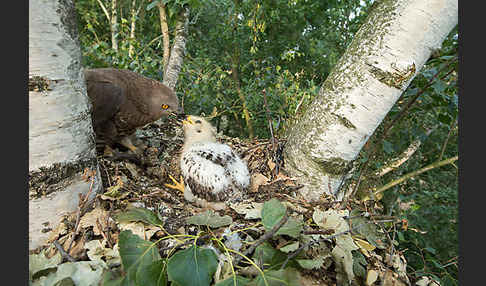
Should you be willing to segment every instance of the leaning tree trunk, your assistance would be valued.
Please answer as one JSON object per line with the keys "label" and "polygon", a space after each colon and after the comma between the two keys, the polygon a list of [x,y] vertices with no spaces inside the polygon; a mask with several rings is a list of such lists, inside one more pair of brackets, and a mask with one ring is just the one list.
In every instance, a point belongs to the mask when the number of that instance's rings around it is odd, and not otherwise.
{"label": "leaning tree trunk", "polygon": [[304,185],[301,192],[308,200],[317,200],[322,194],[333,194],[339,200],[344,197],[344,193],[338,189],[349,170],[350,164],[357,156],[365,143],[435,49],[439,48],[442,42],[458,21],[458,0],[384,0],[376,3],[366,21],[357,33],[352,42],[334,69],[323,84],[317,97],[302,117],[298,119],[289,131],[287,145],[284,152],[287,170]]}
{"label": "leaning tree trunk", "polygon": [[[64,215],[76,210],[78,206],[79,194],[87,194],[91,186],[91,199],[102,187],[96,156],[94,136],[90,115],[91,106],[87,96],[81,64],[81,54],[78,39],[75,9],[73,0],[58,1],[50,0],[30,0],[29,5],[29,249],[37,248],[45,242]],[[96,172],[91,181],[85,179],[83,175],[86,169]]]}
{"label": "leaning tree trunk", "polygon": [[168,63],[169,63],[170,53],[170,39],[167,20],[166,10],[166,6],[161,2],[158,3],[160,26],[161,26],[161,30],[163,42],[163,66],[164,74],[167,69]]}
{"label": "leaning tree trunk", "polygon": [[175,29],[175,33],[174,42],[170,52],[169,62],[167,66],[167,70],[164,70],[164,74],[163,83],[172,89],[175,90],[175,89],[185,53],[185,47],[186,39],[188,31],[189,15],[189,8],[185,6],[181,11],[178,16],[178,18]]}

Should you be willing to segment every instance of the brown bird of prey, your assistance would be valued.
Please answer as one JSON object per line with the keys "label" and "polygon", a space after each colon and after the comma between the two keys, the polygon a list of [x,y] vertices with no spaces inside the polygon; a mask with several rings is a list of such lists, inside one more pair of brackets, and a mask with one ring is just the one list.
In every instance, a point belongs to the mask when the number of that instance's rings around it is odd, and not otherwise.
{"label": "brown bird of prey", "polygon": [[180,183],[170,176],[175,185],[165,184],[169,187],[181,190],[184,194],[185,199],[202,207],[209,207],[217,210],[226,208],[224,202],[234,202],[243,198],[246,190],[250,184],[250,174],[244,161],[238,157],[235,153],[228,145],[217,142],[215,135],[215,128],[207,121],[201,117],[190,115],[183,122],[184,136],[184,143],[180,160],[181,170],[182,174]]}
{"label": "brown bird of prey", "polygon": [[107,148],[105,152],[110,153],[111,149],[116,142],[126,147],[135,153],[140,151],[136,148],[129,137],[134,133],[136,129],[159,119],[172,113],[180,112],[178,99],[174,91],[162,83],[128,70],[109,68],[98,68],[96,69],[88,69],[84,71],[87,87],[87,93],[91,101],[93,107],[92,112],[92,121],[97,141],[105,143]]}

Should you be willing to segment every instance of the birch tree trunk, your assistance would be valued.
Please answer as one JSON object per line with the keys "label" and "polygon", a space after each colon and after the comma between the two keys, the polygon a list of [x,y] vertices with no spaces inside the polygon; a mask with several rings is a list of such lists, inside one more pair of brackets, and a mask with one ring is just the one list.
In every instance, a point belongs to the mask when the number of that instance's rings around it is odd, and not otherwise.
{"label": "birch tree trunk", "polygon": [[78,204],[79,194],[85,194],[89,191],[91,183],[82,178],[86,168],[96,172],[92,186],[91,199],[102,187],[95,150],[95,143],[90,114],[91,106],[88,99],[81,64],[81,53],[79,45],[74,1],[32,0],[29,3],[29,249],[34,249],[43,244],[57,226],[63,215],[76,211]]}
{"label": "birch tree trunk", "polygon": [[138,8],[136,8],[136,0],[132,0],[130,8],[130,13],[131,21],[130,26],[129,47],[128,54],[129,52],[129,57],[132,58],[134,53],[134,48],[133,43],[135,40],[135,35],[136,23],[137,17],[143,4],[143,0],[141,2]]}
{"label": "birch tree trunk", "polygon": [[352,162],[357,156],[365,143],[435,49],[440,48],[441,43],[458,22],[458,0],[384,0],[375,3],[366,21],[359,30],[348,48],[320,89],[319,94],[302,117],[298,119],[289,131],[287,145],[284,151],[287,170],[304,185],[300,193],[309,200],[318,200],[322,194],[334,195],[340,201],[344,196],[344,192],[339,190]]}
{"label": "birch tree trunk", "polygon": [[167,69],[170,56],[170,39],[167,20],[167,17],[165,9],[165,5],[160,2],[156,5],[158,6],[160,23],[162,35],[163,43],[163,63],[164,73],[165,73]]}
{"label": "birch tree trunk", "polygon": [[118,23],[117,18],[118,20],[117,13],[117,0],[112,0],[111,9],[111,17],[110,22],[111,32],[111,36],[112,46],[113,50],[118,51],[118,44],[117,40],[118,28]]}
{"label": "birch tree trunk", "polygon": [[164,69],[164,74],[163,83],[169,87],[174,90],[177,83],[179,73],[182,65],[185,52],[185,46],[187,33],[188,29],[189,15],[189,7],[183,8],[178,16],[178,18],[175,29],[175,33],[174,42],[170,54],[169,62],[165,71]]}

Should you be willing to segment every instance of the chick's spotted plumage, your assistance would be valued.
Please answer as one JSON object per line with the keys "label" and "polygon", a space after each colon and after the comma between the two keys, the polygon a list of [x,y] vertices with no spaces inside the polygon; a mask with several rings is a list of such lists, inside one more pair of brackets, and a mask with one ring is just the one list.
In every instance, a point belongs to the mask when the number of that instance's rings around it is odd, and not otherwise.
{"label": "chick's spotted plumage", "polygon": [[143,126],[171,113],[179,112],[179,104],[177,96],[170,88],[155,80],[143,76],[131,71],[111,68],[85,69],[85,75],[87,87],[87,93],[93,106],[92,119],[94,130],[98,141],[111,145],[118,142],[133,151],[138,150],[132,143],[128,136],[132,135],[136,129]]}
{"label": "chick's spotted plumage", "polygon": [[184,182],[184,196],[188,201],[195,202],[200,199],[210,202],[236,201],[242,198],[246,189],[250,184],[250,174],[244,161],[238,157],[235,153],[228,145],[219,143],[216,141],[214,128],[204,118],[196,116],[189,116],[183,122],[185,138],[180,161],[182,174]]}

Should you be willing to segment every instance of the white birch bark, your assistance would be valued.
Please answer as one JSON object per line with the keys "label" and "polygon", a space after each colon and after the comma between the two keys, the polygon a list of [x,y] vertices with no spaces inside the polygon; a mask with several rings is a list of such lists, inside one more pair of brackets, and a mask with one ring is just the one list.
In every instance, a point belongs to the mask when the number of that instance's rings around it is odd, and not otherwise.
{"label": "white birch bark", "polygon": [[165,9],[166,9],[165,5],[160,2],[158,4],[159,13],[159,17],[162,35],[163,41],[163,62],[164,74],[167,69],[170,56],[170,43],[169,32],[168,28],[167,17]]}
{"label": "white birch bark", "polygon": [[111,17],[110,21],[111,31],[111,36],[112,46],[113,50],[118,51],[118,43],[117,39],[118,29],[118,23],[117,18],[118,20],[117,11],[117,0],[112,0],[111,9]]}
{"label": "white birch bark", "polygon": [[[78,40],[74,4],[72,0],[61,1],[47,0],[29,0],[29,7],[29,249],[34,249],[43,244],[52,233],[47,229],[55,229],[62,216],[76,210],[78,203],[78,194],[87,194],[91,183],[81,179],[85,168],[97,171],[92,191],[91,199],[101,188],[101,180],[98,169],[95,150],[94,135],[91,122],[90,111],[91,106],[88,99],[81,66],[81,53]],[[48,89],[30,87],[42,83]]]}
{"label": "white birch bark", "polygon": [[445,38],[458,23],[458,0],[385,0],[376,3],[369,16],[336,66],[323,84],[317,97],[302,117],[297,119],[288,135],[288,141],[284,153],[287,170],[304,185],[300,192],[307,200],[318,200],[322,194],[332,194],[340,201],[343,197],[344,191],[338,191],[350,164],[357,156],[365,143],[429,57],[432,51],[438,49]]}
{"label": "white birch bark", "polygon": [[167,66],[167,70],[164,70],[164,74],[163,83],[175,91],[179,73],[182,65],[185,53],[185,46],[189,20],[189,8],[185,7],[179,14],[175,29],[175,33],[174,42],[170,52],[169,62]]}
{"label": "white birch bark", "polygon": [[135,35],[136,23],[137,17],[140,11],[143,4],[143,0],[141,2],[138,8],[136,8],[136,0],[132,0],[130,10],[131,19],[130,28],[130,37],[129,35],[130,40],[129,44],[129,48],[128,52],[130,57],[132,58],[134,53],[134,48],[133,43],[135,40]]}

